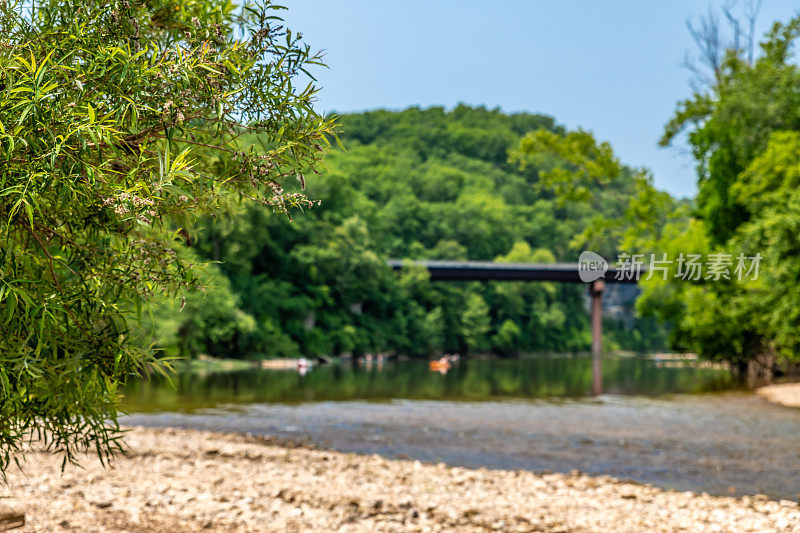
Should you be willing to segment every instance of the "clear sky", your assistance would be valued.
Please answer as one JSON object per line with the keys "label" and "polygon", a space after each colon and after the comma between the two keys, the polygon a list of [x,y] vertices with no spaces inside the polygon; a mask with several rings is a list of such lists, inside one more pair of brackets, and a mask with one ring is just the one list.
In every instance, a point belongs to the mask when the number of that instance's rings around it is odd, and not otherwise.
{"label": "clear sky", "polygon": [[[313,48],[325,50],[328,69],[315,72],[323,89],[319,99],[319,110],[345,112],[379,108],[402,109],[409,106],[454,105],[461,103],[499,107],[507,112],[522,111],[545,113],[571,128],[581,127],[593,131],[599,139],[609,141],[626,164],[651,168],[658,186],[680,196],[693,195],[696,189],[693,162],[685,147],[659,149],[657,141],[678,100],[690,96],[689,73],[682,65],[686,53],[695,51],[684,22],[720,4],[694,0],[645,1],[639,0],[564,0],[560,1],[522,0],[284,0],[286,24],[302,33]],[[764,0],[758,21],[759,37],[776,20],[787,20],[798,10],[798,3],[787,0]]]}

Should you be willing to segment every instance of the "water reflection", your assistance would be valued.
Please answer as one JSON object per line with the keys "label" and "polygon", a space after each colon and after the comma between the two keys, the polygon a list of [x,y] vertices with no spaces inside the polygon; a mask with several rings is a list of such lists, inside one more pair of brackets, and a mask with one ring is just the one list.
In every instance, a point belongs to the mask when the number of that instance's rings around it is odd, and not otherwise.
{"label": "water reflection", "polygon": [[[391,362],[359,366],[339,364],[316,366],[305,374],[294,371],[259,369],[211,373],[180,373],[172,378],[173,384],[157,378],[131,383],[126,392],[126,407],[131,411],[187,411],[223,404],[360,400],[380,401],[394,399],[481,400],[511,398],[578,397],[588,395],[591,389],[591,360],[583,357],[543,357],[528,359],[502,360],[447,360],[433,369],[427,361]],[[642,358],[608,358],[604,360],[603,391],[614,394],[658,395],[668,393],[694,393],[724,390],[737,387],[737,383],[727,371],[719,368],[702,368],[683,361],[666,362]]]}

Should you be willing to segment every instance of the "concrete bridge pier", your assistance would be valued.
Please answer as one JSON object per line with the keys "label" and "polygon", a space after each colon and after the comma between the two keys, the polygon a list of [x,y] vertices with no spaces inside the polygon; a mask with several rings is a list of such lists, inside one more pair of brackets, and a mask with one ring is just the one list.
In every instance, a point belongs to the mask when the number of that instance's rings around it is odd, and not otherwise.
{"label": "concrete bridge pier", "polygon": [[605,288],[605,282],[602,278],[592,282],[589,286],[590,298],[592,341],[591,349],[592,353],[592,394],[596,396],[602,394],[602,364],[601,360],[602,352],[602,295]]}

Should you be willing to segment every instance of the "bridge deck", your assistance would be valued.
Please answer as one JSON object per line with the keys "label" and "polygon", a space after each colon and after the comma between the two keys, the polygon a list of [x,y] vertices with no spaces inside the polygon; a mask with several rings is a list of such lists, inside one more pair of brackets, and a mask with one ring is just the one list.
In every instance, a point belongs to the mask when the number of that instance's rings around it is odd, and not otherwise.
{"label": "bridge deck", "polygon": [[[502,263],[478,261],[455,261],[424,260],[410,262],[414,264],[426,267],[430,274],[431,280],[440,281],[486,281],[490,280],[507,281],[549,281],[579,283],[583,283],[579,276],[579,269],[577,263],[551,263],[547,264],[529,263]],[[644,270],[638,274],[634,274],[631,279],[615,279],[618,270],[610,267],[603,277],[607,283],[637,283],[638,279]],[[401,270],[408,261],[402,260],[390,260],[386,262],[395,270]]]}

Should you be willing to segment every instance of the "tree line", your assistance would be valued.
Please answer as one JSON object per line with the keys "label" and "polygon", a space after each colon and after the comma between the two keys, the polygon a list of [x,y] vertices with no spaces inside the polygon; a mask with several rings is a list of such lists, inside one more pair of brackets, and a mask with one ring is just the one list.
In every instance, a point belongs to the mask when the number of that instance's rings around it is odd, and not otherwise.
{"label": "tree line", "polygon": [[[400,112],[380,111],[343,115],[337,119],[341,146],[327,154],[325,171],[305,177],[308,195],[320,203],[289,220],[245,204],[203,221],[191,231],[192,246],[185,252],[206,263],[207,288],[204,293],[187,294],[182,313],[177,304],[159,303],[146,333],[169,353],[189,357],[202,353],[218,357],[264,357],[391,353],[425,356],[444,352],[514,354],[536,352],[577,352],[589,350],[590,334],[583,287],[552,283],[431,283],[425,270],[410,268],[398,275],[384,264],[388,258],[538,262],[577,261],[575,238],[622,216],[636,190],[637,171],[618,163],[610,149],[585,132],[568,132],[550,117],[526,113],[512,114],[461,105],[451,110],[410,108]],[[631,304],[629,321],[607,321],[606,348],[642,351],[665,348],[668,328],[651,319],[636,319]],[[593,198],[566,202],[544,176],[558,168],[574,166],[575,157],[589,157],[605,163],[602,172],[613,174],[603,183],[586,183],[578,193],[591,191]],[[546,133],[561,143],[590,147],[596,154],[540,151],[530,157],[516,154],[531,132]],[[613,253],[615,245],[604,242],[599,250]],[[259,138],[249,137],[246,141],[258,147]]]}

